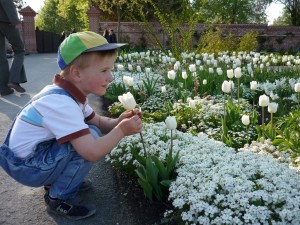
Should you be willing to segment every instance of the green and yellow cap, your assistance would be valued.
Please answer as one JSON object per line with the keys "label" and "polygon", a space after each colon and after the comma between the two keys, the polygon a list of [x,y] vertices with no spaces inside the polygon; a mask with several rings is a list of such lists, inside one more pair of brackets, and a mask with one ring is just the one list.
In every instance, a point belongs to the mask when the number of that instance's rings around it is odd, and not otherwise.
{"label": "green and yellow cap", "polygon": [[59,47],[58,52],[57,61],[59,66],[62,70],[64,69],[81,54],[87,52],[102,51],[106,51],[116,49],[127,44],[125,43],[108,43],[106,39],[102,36],[94,32],[90,31],[86,31],[82,32],[79,32],[71,34],[63,41]]}

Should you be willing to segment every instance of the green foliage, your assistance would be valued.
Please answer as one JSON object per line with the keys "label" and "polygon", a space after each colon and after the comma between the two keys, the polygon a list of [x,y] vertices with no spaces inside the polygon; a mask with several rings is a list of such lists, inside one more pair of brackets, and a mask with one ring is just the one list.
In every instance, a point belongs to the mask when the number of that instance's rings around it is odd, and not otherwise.
{"label": "green foliage", "polygon": [[74,30],[78,31],[87,30],[88,28],[88,19],[86,13],[88,9],[88,2],[84,0],[67,0],[63,1],[55,0],[45,0],[44,6],[39,13],[35,23],[38,28],[45,31],[52,32],[59,34],[63,32],[70,33]]}
{"label": "green foliage", "polygon": [[240,38],[239,39],[239,46],[238,51],[246,51],[248,52],[256,50],[258,46],[257,35],[258,37],[258,32],[249,32],[245,34]]}
{"label": "green foliage", "polygon": [[217,54],[218,53],[223,51],[232,50],[230,51],[237,49],[237,43],[233,34],[228,34],[228,35],[224,37],[222,30],[218,27],[215,28],[211,27],[201,36],[199,45],[198,46],[197,51],[202,52],[208,52]]}
{"label": "green foliage", "polygon": [[154,196],[158,200],[165,200],[168,195],[168,189],[170,186],[172,181],[174,181],[176,177],[175,168],[179,158],[179,151],[173,158],[172,147],[170,149],[165,162],[163,162],[156,156],[150,156],[143,157],[138,154],[138,150],[132,145],[131,151],[133,158],[137,160],[140,164],[140,165],[135,171],[138,177],[138,182],[144,190],[144,193],[147,198],[152,201]]}
{"label": "green foliage", "polygon": [[115,83],[115,82],[111,84],[107,90],[107,91],[104,97],[112,101],[118,101],[118,96],[122,95],[126,92],[126,88],[124,84],[125,83]]}
{"label": "green foliage", "polygon": [[275,123],[276,129],[276,137],[272,143],[273,144],[277,146],[278,146],[279,150],[287,150],[291,149],[293,151],[297,153],[300,153],[300,109],[290,112],[287,116],[277,119],[279,120]]}

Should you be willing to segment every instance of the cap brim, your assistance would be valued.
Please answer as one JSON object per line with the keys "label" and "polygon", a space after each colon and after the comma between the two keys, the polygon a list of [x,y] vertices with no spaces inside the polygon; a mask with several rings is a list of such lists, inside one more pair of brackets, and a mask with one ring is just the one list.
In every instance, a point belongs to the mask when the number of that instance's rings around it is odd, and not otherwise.
{"label": "cap brim", "polygon": [[125,45],[127,45],[127,43],[109,43],[107,44],[91,48],[84,51],[85,52],[101,51],[105,51],[112,50],[119,48]]}

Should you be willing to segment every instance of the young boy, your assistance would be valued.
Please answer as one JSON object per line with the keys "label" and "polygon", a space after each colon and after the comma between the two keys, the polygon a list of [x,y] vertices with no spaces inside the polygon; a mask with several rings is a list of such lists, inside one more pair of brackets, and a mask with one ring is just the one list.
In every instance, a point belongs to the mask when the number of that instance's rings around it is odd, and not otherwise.
{"label": "young boy", "polygon": [[117,54],[117,49],[125,44],[109,44],[105,38],[91,31],[73,33],[61,43],[58,52],[58,64],[61,69],[60,74],[54,77],[53,85],[48,85],[24,107],[16,118],[8,134],[4,144],[0,147],[0,164],[9,175],[22,184],[34,187],[44,186],[46,191],[45,200],[48,210],[75,220],[88,217],[96,213],[96,208],[93,204],[82,201],[76,198],[77,191],[89,188],[89,184],[83,181],[91,168],[92,163],[102,158],[114,148],[123,137],[141,132],[142,124],[140,117],[129,111],[124,112],[116,119],[110,119],[96,114],[88,104],[86,96],[91,93],[98,95],[104,95],[113,78],[111,73]]}

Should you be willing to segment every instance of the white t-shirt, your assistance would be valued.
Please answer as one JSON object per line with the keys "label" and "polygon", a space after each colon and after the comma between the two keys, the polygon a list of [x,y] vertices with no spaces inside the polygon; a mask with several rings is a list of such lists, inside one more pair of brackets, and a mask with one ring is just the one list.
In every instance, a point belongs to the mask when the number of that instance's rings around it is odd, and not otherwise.
{"label": "white t-shirt", "polygon": [[[55,138],[60,143],[65,143],[75,138],[85,135],[89,132],[88,126],[85,122],[86,118],[91,116],[94,112],[92,108],[88,104],[87,98],[84,104],[79,103],[69,96],[61,94],[51,94],[42,97],[33,102],[22,110],[16,119],[10,136],[9,145],[10,148],[18,157],[23,158],[25,157],[34,151],[36,145],[41,142]],[[61,88],[55,85],[49,85],[42,90],[42,92],[50,89]]]}

